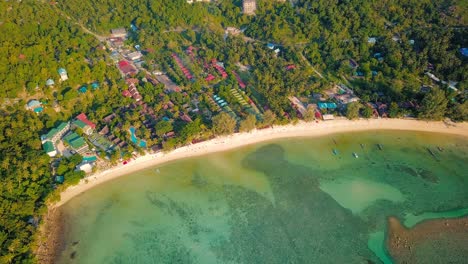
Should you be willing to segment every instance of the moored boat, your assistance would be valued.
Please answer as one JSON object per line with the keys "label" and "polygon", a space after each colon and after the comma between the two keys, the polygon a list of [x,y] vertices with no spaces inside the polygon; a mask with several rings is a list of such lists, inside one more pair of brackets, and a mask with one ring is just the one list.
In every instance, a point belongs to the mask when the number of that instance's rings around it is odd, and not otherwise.
{"label": "moored boat", "polygon": [[427,150],[431,155],[432,156],[435,158],[437,158],[437,157],[433,151],[429,148],[428,147],[426,148]]}

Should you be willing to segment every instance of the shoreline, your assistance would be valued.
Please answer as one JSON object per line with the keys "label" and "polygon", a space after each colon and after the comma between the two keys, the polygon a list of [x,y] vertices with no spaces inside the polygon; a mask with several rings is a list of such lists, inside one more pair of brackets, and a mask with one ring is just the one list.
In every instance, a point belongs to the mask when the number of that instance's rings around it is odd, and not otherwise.
{"label": "shoreline", "polygon": [[373,130],[391,130],[414,131],[441,133],[464,136],[468,138],[468,123],[456,123],[453,125],[449,125],[441,121],[425,121],[413,119],[363,119],[357,120],[337,119],[332,121],[308,122],[302,121],[295,125],[292,124],[247,132],[243,133],[236,133],[232,135],[219,137],[206,141],[178,148],[167,153],[160,152],[155,154],[149,154],[139,157],[125,165],[120,164],[109,169],[92,174],[81,180],[77,185],[69,187],[60,194],[61,199],[56,203],[51,205],[50,209],[60,207],[69,201],[74,197],[101,184],[128,174],[165,163],[176,160],[229,150],[257,143],[283,138],[306,137],[314,137],[346,132],[355,132]]}

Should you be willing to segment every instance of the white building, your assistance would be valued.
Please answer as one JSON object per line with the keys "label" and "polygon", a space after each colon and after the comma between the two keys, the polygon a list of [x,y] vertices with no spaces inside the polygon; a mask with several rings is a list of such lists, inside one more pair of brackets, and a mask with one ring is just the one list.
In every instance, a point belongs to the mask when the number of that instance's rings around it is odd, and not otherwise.
{"label": "white building", "polygon": [[58,72],[60,76],[61,80],[61,81],[65,81],[69,79],[68,78],[67,72],[64,68],[60,68],[59,70],[58,68]]}
{"label": "white building", "polygon": [[51,157],[53,157],[57,155],[57,151],[54,145],[51,141],[47,141],[43,144],[43,148],[46,153]]}
{"label": "white building", "polygon": [[294,96],[287,97],[291,102],[296,110],[300,112],[303,117],[305,117],[307,114],[307,110],[304,105],[298,98]]}
{"label": "white building", "polygon": [[133,61],[137,60],[142,58],[142,53],[138,51],[130,53],[127,55],[128,59],[129,59]]}
{"label": "white building", "polygon": [[51,129],[47,134],[41,136],[41,140],[43,144],[47,141],[50,141],[55,144],[56,142],[62,138],[65,133],[69,131],[70,127],[70,123],[68,122],[62,122],[60,125],[55,128]]}
{"label": "white building", "polygon": [[114,38],[121,38],[125,39],[127,37],[127,33],[125,29],[126,28],[118,28],[116,29],[112,29],[111,31],[113,39]]}
{"label": "white building", "polygon": [[255,14],[256,8],[256,0],[243,0],[243,13],[247,15],[251,15]]}
{"label": "white building", "polygon": [[187,3],[191,4],[195,2],[209,2],[212,0],[187,0]]}
{"label": "white building", "polygon": [[92,172],[92,168],[93,168],[92,164],[88,163],[82,163],[76,166],[77,171],[78,170],[86,172],[84,173],[88,173]]}

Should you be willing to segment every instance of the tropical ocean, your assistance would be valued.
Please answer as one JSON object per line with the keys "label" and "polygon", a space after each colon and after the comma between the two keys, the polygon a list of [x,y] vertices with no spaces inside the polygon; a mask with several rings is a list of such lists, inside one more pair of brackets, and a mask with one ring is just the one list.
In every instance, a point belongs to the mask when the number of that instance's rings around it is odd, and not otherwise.
{"label": "tropical ocean", "polygon": [[[409,229],[424,220],[468,216],[468,140],[462,137],[418,132],[386,131],[362,132],[330,135],[312,138],[294,138],[261,143],[225,152],[171,162],[151,168],[105,183],[74,198],[62,207],[63,244],[58,263],[301,263],[390,263],[394,261],[385,242],[389,217],[394,216]],[[419,254],[436,254],[436,244],[413,249]],[[455,259],[468,259],[464,251],[445,249]]]}

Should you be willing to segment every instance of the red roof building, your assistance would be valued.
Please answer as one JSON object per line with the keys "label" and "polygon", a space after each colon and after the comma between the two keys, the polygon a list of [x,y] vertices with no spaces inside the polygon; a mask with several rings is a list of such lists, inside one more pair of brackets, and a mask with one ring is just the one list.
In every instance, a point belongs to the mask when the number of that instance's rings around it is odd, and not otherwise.
{"label": "red roof building", "polygon": [[88,120],[87,116],[83,113],[79,114],[76,118],[76,119],[81,121],[92,128],[93,129],[94,129],[96,128],[96,124],[95,124]]}
{"label": "red roof building", "polygon": [[131,93],[127,90],[123,90],[125,91],[122,91],[122,95],[125,97],[131,97]]}
{"label": "red roof building", "polygon": [[223,79],[227,78],[228,76],[223,67],[219,65],[218,64],[216,59],[212,59],[212,65],[221,75]]}
{"label": "red roof building", "polygon": [[242,80],[238,74],[234,71],[231,72],[235,75],[235,76],[237,80],[238,84],[240,88],[245,89],[246,85]]}
{"label": "red roof building", "polygon": [[123,60],[118,63],[118,66],[121,72],[126,75],[136,74],[137,72],[136,68],[135,68],[127,61]]}
{"label": "red roof building", "polygon": [[135,78],[128,78],[124,81],[126,81],[127,85],[134,84],[138,84],[139,82],[139,80]]}
{"label": "red roof building", "polygon": [[182,113],[180,116],[180,118],[184,121],[189,123],[193,121],[192,120],[186,113]]}
{"label": "red roof building", "polygon": [[212,81],[215,79],[215,78],[216,77],[211,74],[207,74],[209,75],[205,78],[205,81],[209,81],[207,82]]}

